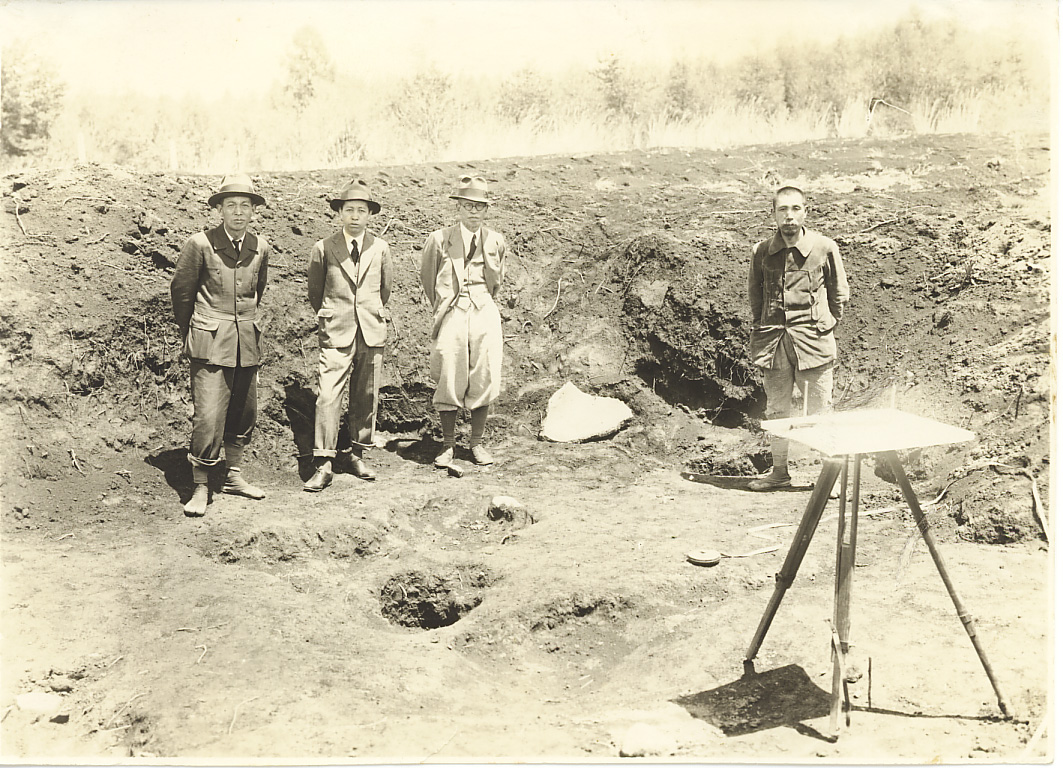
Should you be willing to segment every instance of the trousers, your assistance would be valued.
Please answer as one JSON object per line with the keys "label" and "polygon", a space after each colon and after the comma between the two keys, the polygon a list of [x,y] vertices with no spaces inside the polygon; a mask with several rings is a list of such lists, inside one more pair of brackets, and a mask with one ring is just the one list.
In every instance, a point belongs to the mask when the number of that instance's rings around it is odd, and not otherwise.
{"label": "trousers", "polygon": [[319,357],[319,390],[315,410],[315,433],[313,455],[317,457],[335,457],[342,409],[342,395],[349,387],[347,417],[352,446],[358,456],[363,449],[372,448],[378,404],[379,377],[381,373],[383,347],[367,346],[359,328],[352,345],[341,348],[321,347]]}
{"label": "trousers", "polygon": [[247,444],[256,423],[258,366],[234,367],[215,365],[192,359],[190,365],[191,390],[194,412],[189,462],[194,466],[209,467],[220,463],[222,443],[241,447]]}
{"label": "trousers", "polygon": [[[789,335],[784,333],[776,349],[771,368],[764,370],[764,386],[767,399],[766,414],[767,419],[787,418],[792,415],[794,386],[797,385],[803,397],[807,386],[807,410],[809,415],[830,411],[832,404],[834,361],[806,370],[798,369],[797,355]],[[772,435],[770,440],[774,467],[784,469],[787,465],[789,440]]]}

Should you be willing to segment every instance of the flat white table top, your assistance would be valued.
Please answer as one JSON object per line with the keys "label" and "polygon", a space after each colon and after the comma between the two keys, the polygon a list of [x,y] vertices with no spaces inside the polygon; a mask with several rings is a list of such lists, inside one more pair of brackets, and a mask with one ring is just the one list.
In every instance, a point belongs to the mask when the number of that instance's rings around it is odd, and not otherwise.
{"label": "flat white table top", "polygon": [[761,421],[762,428],[774,435],[797,441],[829,456],[838,456],[910,449],[971,441],[976,439],[974,432],[892,408],[882,408],[835,412],[826,414]]}

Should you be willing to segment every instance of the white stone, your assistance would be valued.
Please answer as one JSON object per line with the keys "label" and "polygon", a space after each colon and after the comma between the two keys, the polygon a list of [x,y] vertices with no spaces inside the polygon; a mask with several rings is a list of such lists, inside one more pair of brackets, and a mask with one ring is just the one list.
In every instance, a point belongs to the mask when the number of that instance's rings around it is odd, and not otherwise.
{"label": "white stone", "polygon": [[619,757],[645,757],[670,755],[676,751],[677,745],[675,738],[660,728],[644,723],[636,723],[628,729],[621,740],[619,751]]}
{"label": "white stone", "polygon": [[586,394],[570,382],[565,384],[551,396],[541,428],[540,438],[556,442],[581,442],[611,436],[621,429],[633,416],[631,409],[619,399]]}
{"label": "white stone", "polygon": [[16,699],[16,704],[20,710],[38,714],[47,715],[56,713],[63,704],[64,698],[56,694],[39,691],[34,691],[18,695]]}

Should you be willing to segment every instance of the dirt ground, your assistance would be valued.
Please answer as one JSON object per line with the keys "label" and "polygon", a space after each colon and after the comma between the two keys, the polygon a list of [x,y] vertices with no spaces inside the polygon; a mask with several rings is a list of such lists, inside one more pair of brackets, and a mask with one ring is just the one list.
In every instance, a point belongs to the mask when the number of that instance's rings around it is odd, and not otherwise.
{"label": "dirt ground", "polygon": [[[256,176],[268,203],[252,226],[278,249],[264,303],[268,349],[260,380],[260,418],[245,472],[269,493],[261,503],[218,494],[204,519],[181,515],[192,482],[185,456],[190,420],[187,374],[169,307],[168,282],[182,241],[214,220],[204,203],[218,179],[94,166],[4,176],[0,289],[3,580],[0,754],[7,761],[124,761],[132,758],[361,761],[616,760],[623,756],[694,761],[1036,762],[1053,755],[1045,730],[1054,638],[1051,552],[1035,512],[1035,495],[1050,515],[1050,151],[1048,137],[936,136],[759,146],[724,152],[670,150]],[[749,674],[741,664],[807,501],[807,492],[757,494],[685,481],[680,470],[750,475],[764,469],[763,395],[744,349],[749,327],[745,277],[752,244],[771,232],[769,188],[793,177],[810,193],[810,225],[839,241],[854,295],[839,332],[838,409],[888,404],[971,429],[978,441],[906,455],[905,464],[1015,717],[1006,718],[888,470],[865,461],[851,633],[859,679],[851,685],[851,725],[835,743],[827,740],[836,507],[831,504]],[[385,208],[372,226],[392,243],[398,271],[373,484],[343,473],[324,494],[304,494],[316,382],[315,322],[305,296],[305,265],[312,243],[333,229],[327,193],[356,172],[375,186]],[[438,440],[427,373],[428,310],[415,284],[424,235],[450,220],[449,184],[472,169],[488,176],[499,199],[490,218],[512,246],[503,297],[505,390],[488,424],[496,464],[451,478],[430,466]],[[536,439],[548,397],[565,382],[628,402],[636,418],[611,440],[558,445]],[[738,555],[779,548],[699,568],[684,555],[705,548]],[[492,520],[488,502],[500,493],[519,499],[526,512]],[[795,447],[796,478],[811,483],[820,469],[814,452]]]}

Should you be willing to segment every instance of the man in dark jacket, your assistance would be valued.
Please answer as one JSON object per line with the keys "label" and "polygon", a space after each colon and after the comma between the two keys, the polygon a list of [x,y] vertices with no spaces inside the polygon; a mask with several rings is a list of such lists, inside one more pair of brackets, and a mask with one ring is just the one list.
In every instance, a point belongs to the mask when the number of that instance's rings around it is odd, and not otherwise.
{"label": "man in dark jacket", "polygon": [[[833,373],[837,351],[833,329],[842,316],[849,297],[849,287],[837,244],[832,240],[803,226],[808,211],[803,190],[788,184],[776,189],[773,201],[773,214],[777,227],[775,234],[754,247],[748,282],[748,292],[754,324],[750,346],[752,362],[762,369],[767,400],[766,416],[770,419],[790,417],[794,386],[798,386],[810,415],[829,409],[832,401]],[[773,467],[769,474],[750,483],[751,490],[766,491],[790,487],[791,482],[788,467],[788,440],[774,436],[771,440]]]}
{"label": "man in dark jacket", "polygon": [[209,468],[219,463],[223,442],[228,473],[222,491],[254,499],[264,499],[264,491],[246,481],[241,472],[243,451],[254,428],[257,412],[257,377],[260,360],[260,327],[257,311],[266,287],[270,247],[265,239],[247,231],[256,206],[266,204],[247,175],[231,175],[224,178],[219,191],[208,199],[209,205],[219,211],[223,223],[212,229],[194,234],[184,244],[170,285],[174,315],[184,341],[183,351],[190,359],[191,390],[194,409],[189,460],[193,469],[194,493],[184,508],[185,515],[196,517],[204,515],[210,500],[207,484]]}

